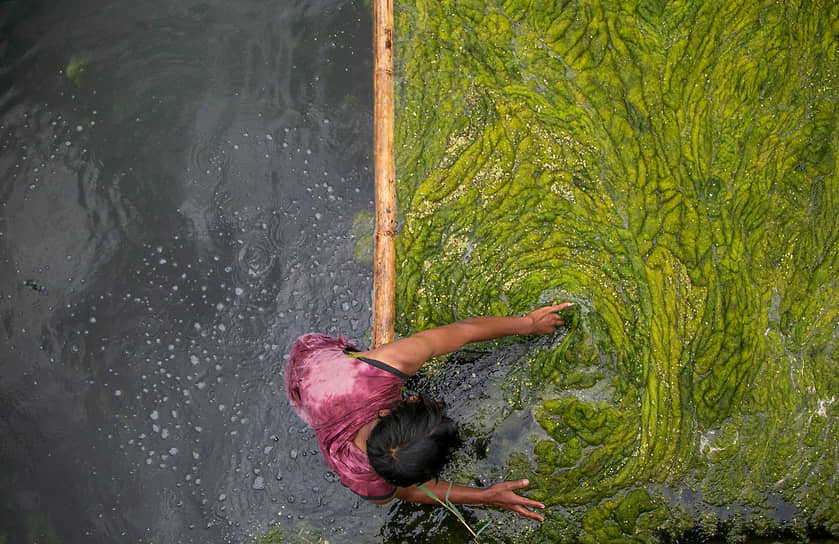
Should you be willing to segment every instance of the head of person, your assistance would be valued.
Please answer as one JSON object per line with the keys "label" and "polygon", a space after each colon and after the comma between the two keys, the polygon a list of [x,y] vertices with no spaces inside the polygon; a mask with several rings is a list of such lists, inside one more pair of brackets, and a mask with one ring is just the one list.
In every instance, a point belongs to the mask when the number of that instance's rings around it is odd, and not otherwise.
{"label": "head of person", "polygon": [[400,487],[407,487],[437,478],[453,452],[460,444],[457,427],[454,421],[447,417],[443,405],[423,396],[419,396],[415,399],[401,401],[388,412],[380,414],[378,423],[374,426],[367,441],[367,453],[369,462],[375,471],[387,482]]}

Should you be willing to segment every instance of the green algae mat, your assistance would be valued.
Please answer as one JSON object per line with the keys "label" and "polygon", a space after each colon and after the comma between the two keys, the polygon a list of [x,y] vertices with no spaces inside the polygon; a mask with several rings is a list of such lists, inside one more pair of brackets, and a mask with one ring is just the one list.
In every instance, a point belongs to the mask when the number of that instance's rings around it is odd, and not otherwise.
{"label": "green algae mat", "polygon": [[402,334],[473,315],[522,313],[551,301],[576,301],[564,338],[535,348],[521,363],[524,373],[506,388],[508,402],[532,413],[531,438],[523,451],[509,452],[509,470],[534,482],[527,494],[547,503],[546,522],[527,535],[532,542],[653,541],[686,534],[723,535],[730,540],[781,534],[799,540],[814,534],[839,537],[839,173],[839,78],[839,5],[834,1],[484,1],[397,1],[397,171],[401,229],[398,241],[397,327]]}

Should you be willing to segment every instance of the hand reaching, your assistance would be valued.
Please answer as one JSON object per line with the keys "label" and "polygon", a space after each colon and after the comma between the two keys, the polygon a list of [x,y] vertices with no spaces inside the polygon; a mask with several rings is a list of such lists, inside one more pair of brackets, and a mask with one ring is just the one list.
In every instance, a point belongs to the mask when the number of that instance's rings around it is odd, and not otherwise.
{"label": "hand reaching", "polygon": [[559,316],[559,312],[573,305],[573,303],[563,303],[558,305],[542,307],[530,313],[525,316],[532,321],[532,330],[530,334],[534,334],[538,335],[547,334],[555,332],[556,328],[564,324],[564,320]]}
{"label": "hand reaching", "polygon": [[530,508],[545,508],[544,504],[516,494],[514,490],[522,488],[529,485],[529,481],[525,479],[520,480],[496,483],[485,489],[486,497],[486,503],[509,510],[522,517],[539,521],[545,521],[543,516],[529,509]]}

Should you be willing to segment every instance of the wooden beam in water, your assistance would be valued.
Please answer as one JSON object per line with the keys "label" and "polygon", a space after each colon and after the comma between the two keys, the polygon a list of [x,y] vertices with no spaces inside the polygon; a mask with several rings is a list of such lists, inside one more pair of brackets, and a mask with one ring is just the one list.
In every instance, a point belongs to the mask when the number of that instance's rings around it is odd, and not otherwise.
{"label": "wooden beam in water", "polygon": [[395,254],[396,216],[395,173],[393,135],[394,115],[393,80],[393,0],[374,0],[374,112],[376,225],[374,243],[374,275],[373,348],[392,341],[394,336],[395,302]]}

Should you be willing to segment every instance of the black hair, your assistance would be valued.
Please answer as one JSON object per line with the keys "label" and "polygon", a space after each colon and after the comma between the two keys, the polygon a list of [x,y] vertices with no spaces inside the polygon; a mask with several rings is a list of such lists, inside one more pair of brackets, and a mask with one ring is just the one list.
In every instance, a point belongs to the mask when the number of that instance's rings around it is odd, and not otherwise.
{"label": "black hair", "polygon": [[460,441],[456,423],[447,417],[443,405],[420,395],[416,401],[401,401],[391,409],[390,413],[380,419],[371,432],[367,442],[367,453],[369,462],[376,472],[389,483],[402,487],[407,487],[437,478],[454,450],[460,445]]}

